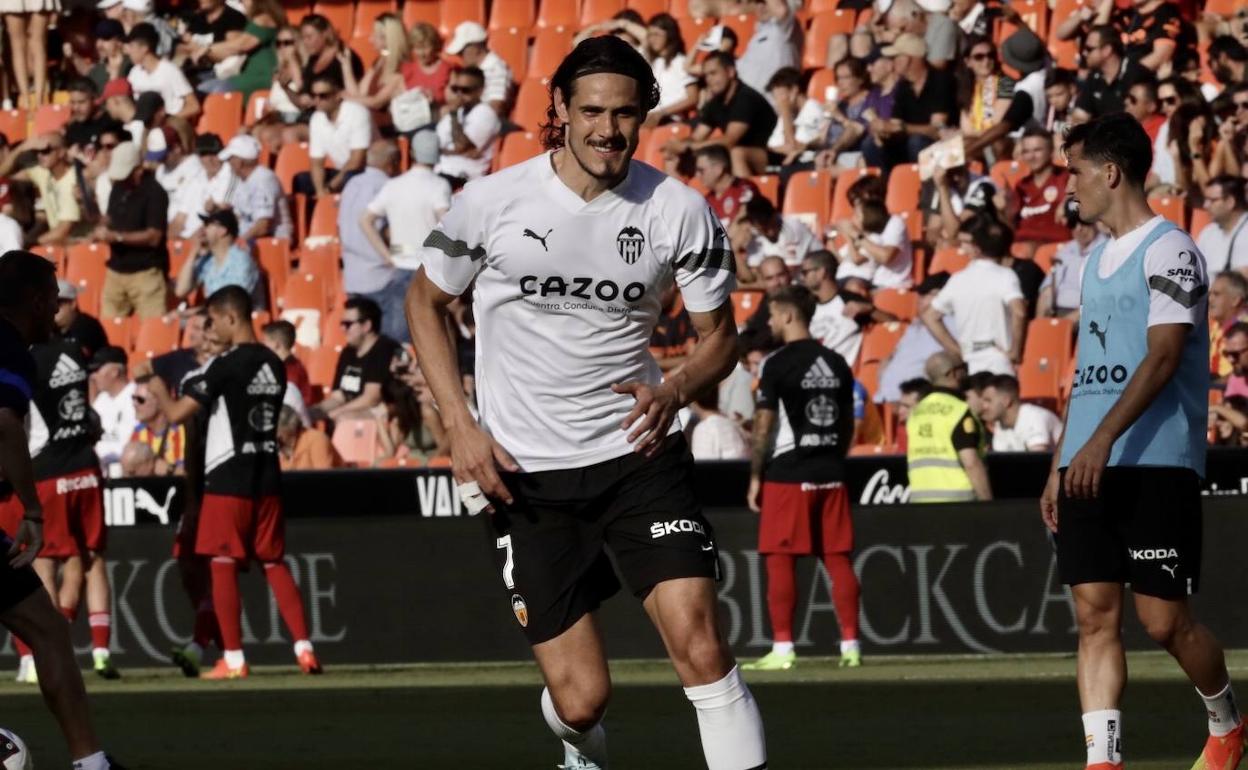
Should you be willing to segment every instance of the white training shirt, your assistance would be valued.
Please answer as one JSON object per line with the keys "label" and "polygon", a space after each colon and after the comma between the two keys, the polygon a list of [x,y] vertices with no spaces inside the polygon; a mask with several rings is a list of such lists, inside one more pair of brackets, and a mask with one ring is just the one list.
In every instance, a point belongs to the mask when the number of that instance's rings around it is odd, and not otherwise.
{"label": "white training shirt", "polygon": [[135,95],[145,92],[158,92],[161,96],[168,116],[175,116],[183,109],[186,97],[195,93],[183,72],[169,60],[161,58],[154,71],[149,72],[139,65],[132,66],[127,76]]}
{"label": "white training shirt", "polygon": [[844,254],[838,255],[841,260],[837,268],[836,277],[839,282],[851,277],[860,277],[872,284],[873,288],[910,288],[913,283],[913,273],[912,248],[905,220],[897,215],[891,215],[882,233],[868,233],[865,238],[871,243],[882,246],[898,248],[897,252],[889,262],[881,264],[870,258],[860,264],[855,264],[848,257],[848,245]]}
{"label": "white training shirt", "polygon": [[495,154],[502,125],[497,113],[485,102],[480,102],[469,110],[459,109],[457,113],[464,135],[481,154],[477,158],[455,153],[451,113],[444,114],[435,127],[442,155],[435,169],[437,173],[469,180],[478,178],[488,174]]}
{"label": "white training shirt", "polygon": [[476,322],[476,386],[481,425],[529,472],[583,467],[629,454],[633,450],[619,424],[636,403],[631,395],[612,393],[611,384],[633,381],[658,385],[662,373],[649,351],[649,342],[660,313],[660,291],[675,278],[689,312],[709,312],[726,304],[735,285],[734,260],[726,232],[700,194],[642,162],[633,161],[626,181],[586,203],[556,176],[548,153],[467,184],[426,242],[421,261],[430,280],[447,293],[459,296],[475,283],[473,297]]}
{"label": "white training shirt", "polygon": [[687,89],[689,85],[697,84],[697,80],[689,75],[687,71],[687,58],[685,54],[677,53],[670,61],[658,56],[651,61],[651,67],[660,90],[660,99],[656,109],[662,109],[678,103],[687,98]]}
{"label": "white training shirt", "polygon": [[817,305],[809,327],[811,335],[826,347],[840,354],[852,367],[857,360],[862,340],[862,331],[855,319],[848,317],[845,313],[846,304],[839,294],[830,300]]}
{"label": "white training shirt", "polygon": [[[1148,326],[1181,323],[1195,326],[1207,313],[1207,289],[1209,284],[1204,257],[1189,234],[1176,228],[1159,238],[1149,247],[1140,263],[1144,272],[1144,281],[1151,286],[1155,277],[1163,287],[1173,282],[1183,292],[1200,292],[1199,298],[1194,298],[1189,307],[1164,291],[1154,287],[1149,290]],[[1101,256],[1098,275],[1105,279],[1126,261],[1153,229],[1166,221],[1160,216],[1156,216],[1147,222],[1118,238],[1110,240]]]}
{"label": "white training shirt", "polygon": [[690,440],[690,450],[695,460],[743,460],[749,458],[749,447],[743,430],[734,420],[719,414],[713,414],[697,422],[692,430]]}
{"label": "white training shirt", "polygon": [[956,329],[955,335],[961,349],[961,354],[971,374],[987,370],[997,374],[1014,374],[1014,368],[1009,356],[1011,338],[1009,305],[1011,301],[1023,298],[1018,278],[1014,271],[988,259],[973,259],[966,268],[953,274],[933,301],[932,306],[943,315],[952,315]]}
{"label": "white training shirt", "polygon": [[451,190],[449,182],[426,167],[416,166],[408,171],[385,182],[366,209],[371,213],[385,218],[388,225],[391,258],[397,268],[414,271],[419,268],[422,245],[430,232],[449,208],[451,201]]}
{"label": "white training shirt", "polygon": [[998,452],[1053,451],[1058,447],[1063,427],[1061,419],[1054,413],[1040,406],[1028,403],[1020,403],[1014,427],[1007,427],[998,421],[993,425],[992,450]]}
{"label": "white training shirt", "polygon": [[1200,251],[1205,257],[1209,274],[1215,276],[1220,272],[1227,270],[1241,270],[1248,267],[1248,213],[1243,213],[1236,221],[1229,232],[1223,230],[1221,226],[1215,222],[1210,222],[1197,236],[1196,242]]}
{"label": "white training shirt", "polygon": [[822,248],[818,239],[805,222],[795,216],[784,215],[779,233],[775,241],[769,240],[756,229],[753,237],[747,247],[746,260],[750,267],[758,267],[766,257],[775,256],[782,258],[789,267],[799,266],[809,252]]}
{"label": "white training shirt", "polygon": [[372,139],[373,127],[370,111],[359,103],[345,100],[340,104],[336,118],[332,122],[323,111],[317,110],[309,121],[309,157],[315,159],[329,157],[338,169],[345,167],[353,150],[367,150]]}

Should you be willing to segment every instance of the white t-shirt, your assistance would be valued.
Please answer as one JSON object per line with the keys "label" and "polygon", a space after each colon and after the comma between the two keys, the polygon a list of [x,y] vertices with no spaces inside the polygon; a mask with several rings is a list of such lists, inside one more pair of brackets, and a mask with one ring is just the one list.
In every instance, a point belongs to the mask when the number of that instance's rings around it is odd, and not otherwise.
{"label": "white t-shirt", "polygon": [[913,284],[912,249],[905,220],[897,215],[892,215],[881,233],[870,233],[865,237],[870,243],[882,246],[898,248],[898,253],[887,263],[881,264],[870,258],[860,264],[855,264],[843,254],[837,270],[836,277],[839,282],[850,277],[860,277],[866,279],[876,288],[908,288]]}
{"label": "white t-shirt", "polygon": [[[1167,233],[1152,243],[1141,261],[1145,282],[1150,285],[1149,300],[1148,326],[1179,323],[1195,325],[1207,314],[1207,288],[1209,284],[1204,257],[1190,236],[1184,230],[1176,229]],[[1101,256],[1098,274],[1101,278],[1107,278],[1126,261],[1152,230],[1165,221],[1160,215],[1118,238],[1110,240]],[[1188,305],[1166,292],[1167,288],[1182,297],[1189,292],[1199,291],[1199,287],[1205,287],[1198,297],[1192,296]],[[1162,288],[1152,287],[1155,278]],[[1088,260],[1083,267],[1086,274]]]}
{"label": "white t-shirt", "polygon": [[1234,224],[1230,232],[1226,232],[1215,221],[1208,224],[1197,236],[1197,245],[1200,251],[1205,257],[1209,274],[1215,276],[1220,272],[1230,269],[1236,270],[1248,267],[1248,213],[1244,213]]}
{"label": "white t-shirt", "polygon": [[1004,426],[999,420],[993,425],[992,450],[998,452],[1052,451],[1056,449],[1063,429],[1062,421],[1056,414],[1040,406],[1021,402],[1015,424],[1012,428]]}
{"label": "white t-shirt", "polygon": [[839,294],[828,301],[817,305],[810,326],[811,335],[825,346],[841,355],[852,367],[857,360],[862,340],[862,331],[855,319],[848,317],[845,313],[845,302]]}
{"label": "white t-shirt", "polygon": [[23,250],[23,232],[19,223],[8,215],[0,213],[0,254],[13,250]]}
{"label": "white t-shirt", "polygon": [[229,163],[223,163],[220,169],[209,181],[207,196],[218,206],[234,205],[236,192],[241,182],[234,173]]}
{"label": "white t-shirt", "polygon": [[963,360],[972,374],[982,371],[988,371],[998,374],[1014,374],[1014,368],[1009,358],[1011,339],[1009,303],[1023,298],[1018,278],[1014,271],[988,259],[974,259],[966,268],[954,274],[933,301],[933,307],[944,315],[952,315]]}
{"label": "white t-shirt", "polygon": [[452,133],[451,116],[449,112],[439,120],[436,130],[442,155],[435,169],[437,173],[472,180],[488,174],[497,146],[497,139],[501,129],[501,122],[496,112],[486,102],[480,102],[465,114],[463,109],[459,109],[459,118],[463,132],[476,148],[483,151],[480,157],[473,158],[459,154],[454,154],[455,147]]}
{"label": "white t-shirt", "polygon": [[757,230],[747,248],[747,264],[751,267],[757,267],[766,258],[772,256],[781,257],[789,267],[800,265],[807,253],[821,248],[818,238],[803,221],[794,216],[784,214],[779,234],[774,242],[769,240]]}
{"label": "white t-shirt", "polygon": [[195,92],[183,72],[168,59],[160,59],[154,71],[149,72],[140,65],[133,66],[127,76],[135,95],[145,92],[156,92],[160,94],[164,103],[166,113],[170,116],[180,113],[184,106],[185,98]]}
{"label": "white t-shirt", "polygon": [[432,283],[454,296],[474,285],[473,298],[476,321],[476,386],[481,425],[528,471],[577,468],[627,455],[633,450],[619,424],[636,403],[630,395],[613,393],[610,385],[630,381],[659,384],[662,373],[649,351],[650,338],[660,314],[660,291],[674,279],[690,312],[709,312],[729,301],[735,280],[733,257],[726,232],[700,194],[642,162],[633,161],[626,181],[586,203],[555,175],[549,155],[545,154],[465,185],[421,252],[424,269]]}
{"label": "white t-shirt", "polygon": [[488,104],[493,102],[506,100],[513,77],[509,66],[504,59],[491,50],[479,65],[485,79],[482,97],[482,101]]}
{"label": "white t-shirt", "polygon": [[695,460],[739,460],[748,458],[749,450],[745,437],[739,425],[731,419],[719,414],[714,414],[697,422],[693,428],[690,441],[691,452]]}
{"label": "white t-shirt", "polygon": [[168,170],[162,165],[156,169],[156,179],[168,193],[168,220],[173,221],[180,213],[185,215],[183,227],[179,233],[170,233],[171,237],[189,238],[203,226],[199,215],[204,212],[209,182],[207,175],[198,156],[192,155],[187,157],[172,170]]}
{"label": "white t-shirt", "polygon": [[105,466],[120,459],[123,449],[129,441],[137,424],[137,419],[132,399],[136,386],[134,382],[130,382],[114,397],[101,390],[91,404],[100,419],[102,434],[96,445],[96,453]]}
{"label": "white t-shirt", "polygon": [[417,270],[420,266],[420,252],[425,239],[437,224],[440,217],[449,209],[451,201],[451,185],[442,177],[425,167],[416,165],[407,172],[384,183],[366,209],[371,213],[385,218],[388,225],[391,257],[397,267],[404,270]]}
{"label": "white t-shirt", "polygon": [[[794,119],[794,130],[796,142],[805,144],[822,137],[826,134],[828,120],[825,115],[823,105],[813,99],[808,98]],[[777,151],[785,143],[783,120],[778,120],[768,141],[768,148]]]}
{"label": "white t-shirt", "polygon": [[660,100],[655,109],[662,109],[678,103],[687,97],[687,87],[698,82],[688,74],[686,65],[687,61],[686,54],[676,54],[670,61],[659,57],[651,61],[652,70],[660,89]]}
{"label": "white t-shirt", "polygon": [[357,102],[342,101],[335,120],[331,122],[326,114],[319,110],[314,113],[309,124],[309,156],[314,159],[329,157],[338,168],[345,167],[353,150],[367,150],[372,139],[373,127],[371,115],[368,109]]}

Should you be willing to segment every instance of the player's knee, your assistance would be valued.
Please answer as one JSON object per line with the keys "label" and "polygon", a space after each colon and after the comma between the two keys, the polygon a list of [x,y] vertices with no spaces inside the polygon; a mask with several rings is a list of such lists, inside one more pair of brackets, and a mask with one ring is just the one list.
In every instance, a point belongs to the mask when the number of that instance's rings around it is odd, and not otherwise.
{"label": "player's knee", "polygon": [[1080,636],[1086,639],[1118,636],[1120,632],[1120,622],[1118,613],[1107,608],[1095,607],[1081,607],[1077,615],[1077,622]]}
{"label": "player's knee", "polygon": [[588,730],[601,721],[605,714],[610,696],[610,682],[589,685],[579,684],[562,688],[558,691],[552,690],[552,696],[561,721],[578,732]]}
{"label": "player's knee", "polygon": [[1164,648],[1168,648],[1172,646],[1176,638],[1182,635],[1191,625],[1190,618],[1183,614],[1159,613],[1151,616],[1141,616],[1140,620],[1150,638],[1156,643]]}

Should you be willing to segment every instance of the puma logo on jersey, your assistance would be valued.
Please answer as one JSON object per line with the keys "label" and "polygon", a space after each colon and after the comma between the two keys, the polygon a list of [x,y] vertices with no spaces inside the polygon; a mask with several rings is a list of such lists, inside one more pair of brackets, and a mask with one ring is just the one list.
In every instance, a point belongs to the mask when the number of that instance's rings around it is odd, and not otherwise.
{"label": "puma logo on jersey", "polygon": [[279,384],[269,364],[265,363],[258,371],[247,388],[248,395],[277,395],[282,392],[282,388]]}
{"label": "puma logo on jersey", "polygon": [[800,384],[802,390],[821,389],[836,389],[839,385],[839,381],[825,358],[817,358],[810,368],[805,374]]}
{"label": "puma logo on jersey", "polygon": [[1178,564],[1172,565],[1160,564],[1162,570],[1168,572],[1173,579],[1177,579],[1176,571],[1177,571]]}
{"label": "puma logo on jersey", "polygon": [[1110,315],[1106,320],[1106,329],[1101,329],[1096,321],[1089,322],[1089,333],[1096,337],[1099,341],[1103,352],[1107,352],[1106,339],[1109,321],[1113,318]]}
{"label": "puma logo on jersey", "polygon": [[539,236],[532,229],[525,228],[523,232],[523,237],[531,238],[540,242],[543,247],[544,251],[549,252],[546,241],[552,231],[553,233],[553,228],[549,229],[544,236]]}
{"label": "puma logo on jersey", "polygon": [[55,364],[49,380],[49,387],[54,389],[77,383],[85,380],[87,376],[85,372],[69,355],[62,353]]}

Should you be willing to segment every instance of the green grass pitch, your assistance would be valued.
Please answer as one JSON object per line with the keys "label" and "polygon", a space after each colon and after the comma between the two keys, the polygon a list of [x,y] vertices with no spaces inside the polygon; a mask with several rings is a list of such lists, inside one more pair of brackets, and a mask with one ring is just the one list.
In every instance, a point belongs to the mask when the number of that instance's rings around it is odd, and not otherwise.
{"label": "green grass pitch", "polygon": [[[466,770],[554,769],[562,754],[538,713],[539,679],[532,665],[506,664],[420,665],[374,668],[328,665],[325,677],[302,677],[291,669],[261,668],[247,681],[222,683],[190,681],[171,670],[128,670],[120,682],[88,681],[97,722],[110,749],[133,770],[372,770],[427,768]],[[771,767],[781,770],[880,769],[1074,770],[1083,766],[1082,737],[1070,655],[991,658],[868,658],[860,670],[838,670],[833,660],[808,658],[790,672],[748,675],[766,720]],[[617,661],[612,667],[616,687],[607,722],[613,769],[703,768],[695,718],[666,663]],[[1196,694],[1166,656],[1141,653],[1130,657],[1131,682],[1125,699],[1124,746],[1132,770],[1185,770],[1197,756],[1205,736],[1204,713]],[[0,682],[0,723],[26,738],[40,770],[69,766],[54,726],[33,689],[9,681]],[[1230,655],[1233,676],[1248,688],[1248,651]]]}

